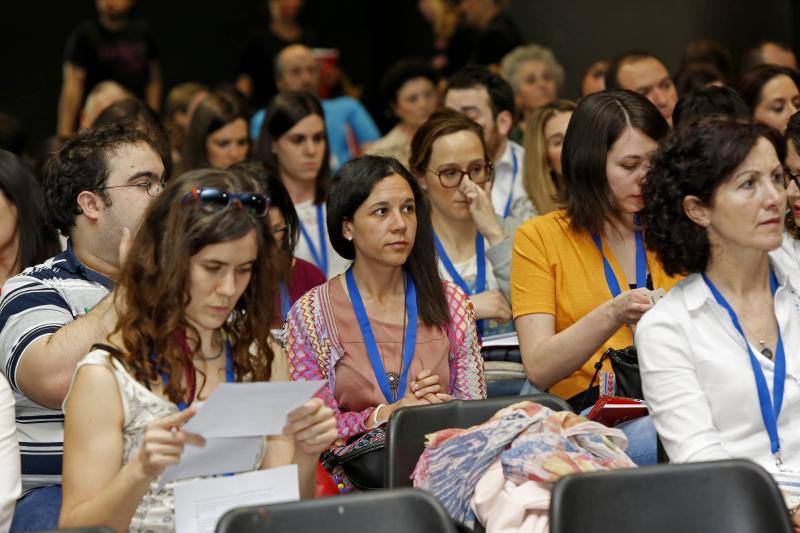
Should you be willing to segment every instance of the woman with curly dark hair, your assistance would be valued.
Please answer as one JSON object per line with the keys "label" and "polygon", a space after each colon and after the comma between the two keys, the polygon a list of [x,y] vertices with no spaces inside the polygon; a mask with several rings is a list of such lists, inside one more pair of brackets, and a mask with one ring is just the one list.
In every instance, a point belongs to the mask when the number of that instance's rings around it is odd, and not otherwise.
{"label": "woman with curly dark hair", "polygon": [[722,118],[703,120],[672,132],[655,158],[643,190],[646,207],[642,218],[647,246],[656,252],[667,273],[688,275],[639,321],[635,338],[644,392],[653,421],[672,462],[688,462],[735,458],[751,459],[775,474],[800,468],[800,428],[794,421],[800,413],[800,387],[796,377],[800,369],[800,304],[798,275],[769,260],[769,252],[780,246],[786,202],[785,175],[781,162],[786,146],[777,131],[763,125]]}
{"label": "woman with curly dark hair", "polygon": [[[643,207],[641,185],[659,141],[668,132],[668,125],[656,107],[641,95],[628,91],[610,91],[587,96],[578,104],[567,128],[562,153],[563,186],[560,201],[566,207],[528,221],[519,228],[514,239],[511,276],[512,308],[526,372],[533,385],[567,399],[576,409],[591,406],[598,396],[595,365],[609,348],[622,349],[632,345],[632,327],[652,307],[651,290],[668,289],[677,281],[666,274],[654,257],[645,250],[636,216]],[[630,424],[648,424],[649,430],[630,439],[629,454],[637,463],[655,462],[655,432],[645,419]],[[602,367],[610,372],[610,362]]]}
{"label": "woman with curly dark hair", "polygon": [[[65,419],[64,491],[60,522],[65,528],[102,524],[118,530],[172,531],[175,527],[173,489],[179,480],[159,489],[158,480],[165,467],[178,462],[186,444],[203,446],[203,438],[180,429],[195,413],[194,403],[205,400],[222,382],[268,381],[277,374],[268,324],[273,320],[276,287],[275,244],[263,220],[270,204],[267,196],[253,191],[247,179],[226,171],[201,170],[184,174],[165,189],[147,212],[124,263],[114,301],[121,314],[116,328],[105,345],[97,345],[78,365],[72,388],[64,404]],[[333,413],[318,399],[310,400],[290,414],[284,437],[270,437],[268,453],[253,454],[253,470],[294,463],[299,467],[301,494],[313,497],[315,468],[320,452],[328,448],[337,435]]]}

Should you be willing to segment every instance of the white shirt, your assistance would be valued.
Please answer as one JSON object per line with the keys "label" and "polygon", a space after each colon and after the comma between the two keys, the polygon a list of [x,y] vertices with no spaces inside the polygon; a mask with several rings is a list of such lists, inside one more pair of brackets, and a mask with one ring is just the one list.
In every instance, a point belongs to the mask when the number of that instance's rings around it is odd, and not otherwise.
{"label": "white shirt", "polygon": [[[524,147],[508,139],[505,151],[500,159],[495,162],[495,173],[492,188],[492,200],[495,212],[504,215],[510,191],[513,195],[511,205],[520,198],[528,198],[524,186],[523,170],[524,164]],[[514,159],[516,159],[516,176],[514,172]]]}
{"label": "white shirt", "polygon": [[[672,288],[660,302],[643,316],[636,328],[635,336],[644,393],[653,421],[671,461],[679,463],[735,458],[752,459],[773,474],[778,472],[760,410],[756,385],[745,342],[733,325],[729,315],[716,301],[700,274],[692,274]],[[797,291],[797,278],[790,280],[785,271],[773,263],[779,286],[774,298],[775,311],[784,344],[787,374],[782,408],[778,421],[782,458],[787,468],[800,474],[800,327],[800,298]],[[761,354],[759,348],[750,346],[764,373],[771,395],[774,371],[774,363]]]}
{"label": "white shirt", "polygon": [[[345,271],[351,263],[337,254],[331,246],[325,222],[326,212],[325,206],[323,203],[322,219],[324,241],[327,251],[328,268],[326,273],[324,268],[316,263],[310,248],[308,242],[301,232],[294,252],[294,256],[310,262],[319,268],[328,279],[333,277]],[[316,250],[320,251],[319,231],[317,206],[311,201],[294,204],[299,219],[305,228]]]}
{"label": "white shirt", "polygon": [[776,263],[783,272],[788,272],[793,279],[800,279],[800,250],[800,242],[784,231],[782,245],[769,254],[772,261]]}
{"label": "white shirt", "polygon": [[4,533],[9,530],[13,516],[15,503],[21,492],[20,455],[17,436],[15,418],[15,405],[14,396],[8,383],[4,377],[0,374],[0,533]]}

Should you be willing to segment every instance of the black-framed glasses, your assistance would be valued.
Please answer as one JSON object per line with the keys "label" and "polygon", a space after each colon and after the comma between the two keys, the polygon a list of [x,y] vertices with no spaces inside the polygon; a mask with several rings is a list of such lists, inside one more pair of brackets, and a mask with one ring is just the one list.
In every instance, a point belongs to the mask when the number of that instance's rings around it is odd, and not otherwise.
{"label": "black-framed glasses", "polygon": [[146,192],[149,196],[154,197],[158,196],[162,192],[166,185],[166,181],[162,179],[158,181],[148,179],[146,182],[124,185],[100,187],[92,189],[96,191],[118,188],[137,188]]}
{"label": "black-framed glasses", "polygon": [[784,180],[785,188],[789,186],[792,181],[800,191],[800,173],[796,174],[793,174],[787,170],[785,170]]}
{"label": "black-framed glasses", "polygon": [[427,171],[438,176],[441,185],[445,188],[458,188],[465,176],[468,176],[471,181],[478,185],[482,184],[493,179],[494,171],[494,166],[491,161],[485,160],[472,163],[464,170],[455,166],[448,166],[437,171],[429,169]]}
{"label": "black-framed glasses", "polygon": [[262,193],[246,192],[235,193],[215,188],[194,188],[185,194],[182,200],[182,204],[186,204],[192,201],[197,201],[205,212],[217,212],[222,211],[235,204],[245,211],[257,217],[264,217],[269,209],[270,201],[269,197]]}

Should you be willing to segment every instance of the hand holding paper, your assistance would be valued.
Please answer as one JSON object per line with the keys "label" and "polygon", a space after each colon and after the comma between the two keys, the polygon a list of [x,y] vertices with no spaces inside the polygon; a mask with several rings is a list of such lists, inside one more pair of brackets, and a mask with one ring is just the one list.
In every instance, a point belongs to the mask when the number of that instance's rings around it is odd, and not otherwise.
{"label": "hand holding paper", "polygon": [[155,477],[167,467],[179,462],[185,444],[190,444],[196,447],[201,447],[205,445],[205,439],[197,435],[182,430],[183,425],[196,414],[195,409],[191,407],[183,411],[166,417],[151,421],[147,426],[144,433],[142,445],[136,458],[145,473],[150,476]]}
{"label": "hand holding paper", "polygon": [[301,452],[311,455],[317,455],[328,449],[339,436],[333,411],[318,398],[313,398],[288,414],[287,423],[283,433],[294,438]]}

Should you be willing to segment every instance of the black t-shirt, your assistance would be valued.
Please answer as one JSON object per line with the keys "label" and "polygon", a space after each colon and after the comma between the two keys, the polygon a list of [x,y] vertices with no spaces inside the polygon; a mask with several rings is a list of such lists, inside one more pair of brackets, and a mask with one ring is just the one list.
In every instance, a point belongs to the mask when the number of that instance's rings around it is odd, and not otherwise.
{"label": "black t-shirt", "polygon": [[288,45],[300,43],[313,48],[316,44],[316,37],[310,29],[303,28],[300,38],[296,40],[285,41],[265,28],[260,28],[252,33],[246,42],[236,74],[247,74],[253,82],[253,94],[251,104],[256,108],[265,107],[273,96],[277,95],[277,90],[274,78],[274,60],[278,53]]}
{"label": "black t-shirt", "polygon": [[65,51],[65,62],[73,64],[86,70],[85,95],[100,81],[113,80],[125,87],[140,98],[144,98],[146,86],[149,80],[149,62],[157,58],[157,47],[146,22],[139,18],[131,18],[125,28],[118,32],[112,32],[104,28],[96,19],[86,21],[76,28],[69,37]]}

